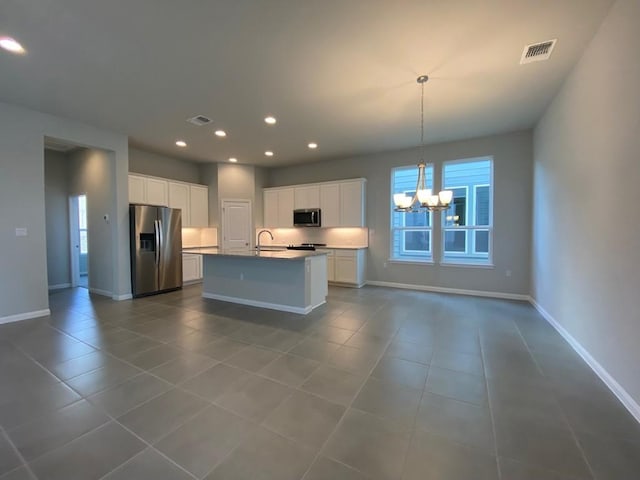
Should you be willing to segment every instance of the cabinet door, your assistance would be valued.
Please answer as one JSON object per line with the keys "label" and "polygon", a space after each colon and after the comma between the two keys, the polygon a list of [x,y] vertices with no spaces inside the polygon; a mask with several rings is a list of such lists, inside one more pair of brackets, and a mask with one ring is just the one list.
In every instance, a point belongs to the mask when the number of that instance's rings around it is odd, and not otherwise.
{"label": "cabinet door", "polygon": [[269,228],[278,227],[278,191],[272,190],[265,190],[263,195],[264,199],[264,227]]}
{"label": "cabinet door", "polygon": [[145,178],[133,175],[129,175],[128,180],[129,203],[136,203],[140,204],[145,203]]}
{"label": "cabinet door", "polygon": [[345,227],[364,227],[364,196],[363,183],[360,181],[353,181],[340,183],[340,226]]}
{"label": "cabinet door", "polygon": [[190,217],[190,226],[195,227],[206,227],[209,225],[208,192],[208,188],[194,185],[189,185],[189,191],[190,199],[189,203]]}
{"label": "cabinet door", "polygon": [[288,228],[293,226],[294,195],[294,188],[283,189],[278,190],[278,227]]}
{"label": "cabinet door", "polygon": [[168,206],[168,181],[152,178],[145,178],[146,186],[146,197],[145,202],[151,205],[164,206]]}
{"label": "cabinet door", "polygon": [[320,186],[320,197],[321,219],[321,227],[336,227],[340,226],[340,188],[339,184],[324,184]]}
{"label": "cabinet door", "polygon": [[180,209],[182,212],[182,227],[191,227],[189,211],[189,185],[181,183],[169,182],[168,189],[169,187],[169,199],[168,206],[171,208]]}
{"label": "cabinet door", "polygon": [[200,267],[201,255],[193,254],[183,254],[182,262],[183,264],[183,283],[188,282],[196,281],[201,278]]}
{"label": "cabinet door", "polygon": [[357,282],[357,263],[355,258],[348,257],[335,256],[335,281],[343,283],[356,284]]}
{"label": "cabinet door", "polygon": [[318,185],[310,185],[308,186],[295,187],[294,192],[294,208],[297,209],[320,208],[320,190]]}

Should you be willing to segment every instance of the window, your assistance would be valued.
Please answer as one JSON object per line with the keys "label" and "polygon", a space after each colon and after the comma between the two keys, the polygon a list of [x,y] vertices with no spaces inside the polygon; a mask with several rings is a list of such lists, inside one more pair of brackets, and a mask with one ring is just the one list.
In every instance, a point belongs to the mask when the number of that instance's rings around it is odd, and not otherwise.
{"label": "window", "polygon": [[[432,261],[432,223],[431,214],[422,208],[416,212],[409,213],[395,212],[393,202],[391,202],[391,259],[401,261],[414,261],[425,262]],[[393,168],[391,178],[391,199],[395,193],[405,193],[412,197],[415,193],[418,171],[415,165],[410,166]],[[433,165],[428,165],[425,170],[426,178],[426,188],[433,188]]]}
{"label": "window", "polygon": [[492,160],[485,158],[480,159],[450,162],[445,162],[443,170],[443,189],[453,190],[453,200],[449,208],[442,214],[443,242],[443,262],[450,263],[473,264],[489,264],[492,227],[491,223],[492,217],[491,189],[492,181]]}

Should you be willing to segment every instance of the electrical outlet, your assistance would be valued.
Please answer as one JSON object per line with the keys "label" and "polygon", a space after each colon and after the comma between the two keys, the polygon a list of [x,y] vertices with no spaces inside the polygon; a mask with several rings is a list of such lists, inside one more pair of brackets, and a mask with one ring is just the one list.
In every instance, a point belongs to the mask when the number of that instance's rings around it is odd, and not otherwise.
{"label": "electrical outlet", "polygon": [[15,229],[15,236],[18,237],[23,237],[28,235],[28,232],[27,228],[23,227],[18,227],[16,228]]}

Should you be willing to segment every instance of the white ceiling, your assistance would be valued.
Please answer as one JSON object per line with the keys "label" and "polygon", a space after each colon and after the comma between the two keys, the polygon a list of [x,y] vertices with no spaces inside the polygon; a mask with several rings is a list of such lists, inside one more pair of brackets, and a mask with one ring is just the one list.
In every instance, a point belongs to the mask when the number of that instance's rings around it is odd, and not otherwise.
{"label": "white ceiling", "polygon": [[[224,161],[234,155],[240,162],[261,165],[282,165],[408,147],[419,144],[419,88],[415,78],[423,72],[431,77],[425,87],[426,137],[428,144],[532,127],[602,21],[613,0],[204,0],[104,0],[2,0],[0,7],[0,35],[14,36],[29,52],[24,56],[15,56],[0,50],[0,99],[127,134],[132,144],[165,154],[200,161]],[[559,39],[550,60],[521,66],[519,61],[524,45],[555,38]],[[197,113],[211,117],[214,126],[196,127],[184,121]],[[271,128],[262,121],[268,113],[277,117],[278,124]],[[216,127],[227,131],[228,137],[220,140],[212,134]],[[318,141],[319,149],[312,152],[305,147],[309,141]],[[180,149],[173,143],[180,138],[188,142],[187,149]],[[262,154],[268,148],[277,154],[270,159]]]}

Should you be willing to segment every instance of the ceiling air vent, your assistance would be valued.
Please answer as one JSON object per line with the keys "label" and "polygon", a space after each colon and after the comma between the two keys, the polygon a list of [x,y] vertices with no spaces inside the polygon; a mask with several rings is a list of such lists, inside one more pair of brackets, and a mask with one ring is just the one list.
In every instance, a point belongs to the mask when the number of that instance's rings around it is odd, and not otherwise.
{"label": "ceiling air vent", "polygon": [[552,52],[556,43],[557,39],[554,39],[543,42],[525,46],[521,57],[520,64],[524,64],[533,62],[538,61],[548,60]]}
{"label": "ceiling air vent", "polygon": [[203,126],[208,124],[212,122],[213,121],[209,118],[203,115],[197,115],[197,116],[187,119],[187,123],[188,122],[197,126]]}

